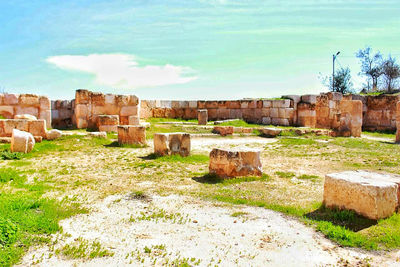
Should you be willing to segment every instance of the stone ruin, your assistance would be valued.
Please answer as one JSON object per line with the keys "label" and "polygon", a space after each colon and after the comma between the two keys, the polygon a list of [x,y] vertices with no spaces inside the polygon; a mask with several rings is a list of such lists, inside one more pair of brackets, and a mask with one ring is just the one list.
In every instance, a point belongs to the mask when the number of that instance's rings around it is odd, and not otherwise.
{"label": "stone ruin", "polygon": [[183,157],[189,156],[191,148],[191,141],[190,134],[184,133],[155,133],[154,136],[154,153],[161,156],[172,155],[178,154]]}
{"label": "stone ruin", "polygon": [[324,186],[323,202],[326,207],[352,210],[361,215],[374,220],[390,217],[398,209],[400,201],[400,192],[399,188],[400,182],[400,176],[376,173],[364,171],[344,171],[346,172],[336,173],[326,175]]}
{"label": "stone ruin", "polygon": [[251,150],[246,148],[242,150],[234,150],[214,149],[210,152],[209,173],[214,174],[222,178],[230,178],[240,176],[262,176],[262,166],[260,158],[260,151],[256,150]]}
{"label": "stone ruin", "polygon": [[118,135],[118,142],[119,144],[140,145],[145,145],[146,143],[146,127],[144,126],[124,125],[120,125],[117,127]]}

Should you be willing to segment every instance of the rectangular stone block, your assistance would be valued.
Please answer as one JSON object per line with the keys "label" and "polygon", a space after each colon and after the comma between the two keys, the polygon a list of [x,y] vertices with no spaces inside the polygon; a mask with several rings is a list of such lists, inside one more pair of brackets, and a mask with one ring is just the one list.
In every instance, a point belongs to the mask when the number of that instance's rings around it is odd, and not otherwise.
{"label": "rectangular stone block", "polygon": [[29,130],[28,124],[28,120],[20,119],[5,119],[7,120],[3,120],[4,125],[3,126],[5,136],[11,136],[12,134],[13,129],[19,129],[17,130],[28,132]]}
{"label": "rectangular stone block", "polygon": [[207,125],[208,119],[208,110],[204,109],[202,109],[197,111],[198,117],[198,125]]}
{"label": "rectangular stone block", "polygon": [[138,115],[138,110],[137,106],[123,106],[120,111],[120,116],[131,116]]}
{"label": "rectangular stone block", "polygon": [[317,100],[317,95],[305,95],[301,96],[301,102],[307,103],[310,104],[316,104]]}
{"label": "rectangular stone block", "polygon": [[221,120],[229,119],[230,115],[230,110],[225,108],[218,108],[217,111],[217,115],[218,119],[223,119]]}
{"label": "rectangular stone block", "polygon": [[123,95],[115,95],[115,100],[117,105],[121,107],[126,106],[130,105],[129,104],[129,96]]}
{"label": "rectangular stone block", "polygon": [[228,101],[228,108],[231,109],[239,109],[241,108],[241,104],[240,101],[236,100],[238,101],[231,100],[233,101]]}
{"label": "rectangular stone block", "polygon": [[260,151],[256,150],[235,150],[213,149],[210,154],[209,170],[210,174],[214,174],[222,178],[228,178],[244,176],[262,176],[262,166],[260,158]]}
{"label": "rectangular stone block", "polygon": [[29,132],[34,136],[40,136],[44,138],[46,138],[46,132],[47,130],[46,125],[46,121],[44,120],[31,120],[33,121],[28,121],[28,132]]}
{"label": "rectangular stone block", "polygon": [[273,118],[277,118],[279,117],[279,113],[278,108],[271,108],[270,111],[270,117]]}
{"label": "rectangular stone block", "polygon": [[40,105],[39,102],[39,97],[37,95],[31,94],[21,94],[19,97],[19,105],[26,106],[31,106],[38,107]]}
{"label": "rectangular stone block", "polygon": [[129,125],[140,125],[140,120],[139,116],[129,116],[128,119],[129,121]]}
{"label": "rectangular stone block", "polygon": [[106,133],[113,132],[117,132],[117,127],[119,126],[115,125],[100,125],[98,128],[99,131],[102,132],[108,132]]}
{"label": "rectangular stone block", "polygon": [[37,107],[32,107],[16,106],[15,108],[15,112],[14,116],[15,115],[29,114],[35,116],[37,118],[39,116],[38,109]]}
{"label": "rectangular stone block", "polygon": [[271,118],[269,117],[262,117],[262,124],[266,125],[270,125],[271,123]]}
{"label": "rectangular stone block", "polygon": [[88,115],[88,106],[84,104],[77,104],[75,107],[75,116],[78,118],[86,118]]}
{"label": "rectangular stone block", "polygon": [[100,126],[115,126],[119,125],[119,116],[117,115],[98,115],[96,120],[97,126],[100,130]]}
{"label": "rectangular stone block", "polygon": [[347,172],[335,173],[326,175],[324,186],[324,205],[329,208],[335,208],[352,210],[359,214],[371,219],[377,220],[391,216],[395,212],[399,202],[398,197],[400,180],[399,176],[361,171],[345,171]]}
{"label": "rectangular stone block", "polygon": [[42,96],[41,97],[40,95],[39,100],[40,109],[46,110],[50,110],[51,108],[51,103],[49,99],[49,98]]}
{"label": "rectangular stone block", "polygon": [[91,91],[90,93],[88,90],[82,89],[77,89],[75,95],[75,100],[76,104],[88,104],[90,100]]}
{"label": "rectangular stone block", "polygon": [[116,105],[115,96],[114,94],[106,94],[105,97],[105,104]]}
{"label": "rectangular stone block", "polygon": [[[51,127],[52,123],[52,114],[51,110],[41,110],[39,114],[38,119],[42,119],[46,121],[46,125],[49,127]],[[71,113],[71,116],[68,116],[69,119],[72,115]],[[65,118],[67,117],[62,117]]]}
{"label": "rectangular stone block", "polygon": [[188,101],[189,106],[188,104],[189,108],[197,109],[197,101]]}
{"label": "rectangular stone block", "polygon": [[146,128],[143,126],[123,125],[119,125],[117,129],[118,131],[118,140],[119,144],[146,144]]}
{"label": "rectangular stone block", "polygon": [[0,106],[0,115],[4,117],[5,118],[9,119],[13,119],[14,117],[14,107],[12,106]]}
{"label": "rectangular stone block", "polygon": [[139,103],[139,98],[135,95],[129,95],[128,98],[129,96],[129,100],[128,105],[133,106],[137,106]]}
{"label": "rectangular stone block", "polygon": [[264,108],[268,108],[272,107],[272,101],[270,100],[264,100],[263,102],[263,106]]}
{"label": "rectangular stone block", "polygon": [[172,108],[172,101],[161,100],[160,103],[160,107],[167,108]]}
{"label": "rectangular stone block", "polygon": [[243,118],[243,114],[241,109],[231,109],[229,110],[230,114],[230,118],[233,119],[241,119]]}
{"label": "rectangular stone block", "polygon": [[83,129],[88,127],[88,122],[86,118],[76,117],[76,125],[78,129]]}

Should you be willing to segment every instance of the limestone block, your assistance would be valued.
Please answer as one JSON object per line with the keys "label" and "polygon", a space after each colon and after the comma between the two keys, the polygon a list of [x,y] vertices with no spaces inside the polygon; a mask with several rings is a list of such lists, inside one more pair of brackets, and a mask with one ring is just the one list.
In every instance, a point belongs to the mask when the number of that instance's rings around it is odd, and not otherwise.
{"label": "limestone block", "polygon": [[206,107],[206,101],[202,100],[198,100],[200,101],[197,101],[197,107],[200,109],[205,109]]}
{"label": "limestone block", "polygon": [[202,109],[197,111],[198,119],[198,124],[201,125],[207,125],[208,119],[208,110],[206,109]]}
{"label": "limestone block", "polygon": [[39,136],[46,137],[46,125],[47,125],[45,120],[39,119],[41,120],[35,120],[29,121],[27,122],[28,126],[28,132],[32,134],[34,136]]}
{"label": "limestone block", "polygon": [[234,131],[233,127],[231,126],[215,126],[213,129],[213,133],[220,134],[221,136],[232,135]]}
{"label": "limestone block", "polygon": [[257,101],[256,100],[252,100],[248,102],[248,108],[253,109],[257,108]]}
{"label": "limestone block", "polygon": [[77,104],[75,107],[75,114],[76,118],[86,118],[88,115],[88,106],[84,104]]}
{"label": "limestone block", "polygon": [[41,143],[43,139],[43,137],[41,136],[34,136],[35,143]]}
{"label": "limestone block", "polygon": [[267,125],[271,124],[271,118],[269,117],[262,117],[262,124]]}
{"label": "limestone block", "polygon": [[40,109],[46,110],[50,110],[51,108],[51,103],[49,99],[50,98],[48,98],[44,96],[40,96],[39,99]]}
{"label": "limestone block", "polygon": [[230,116],[230,110],[225,108],[218,108],[217,111],[217,115],[218,119],[220,119],[224,120],[229,118]]}
{"label": "limestone block", "polygon": [[52,130],[47,131],[46,135],[46,139],[49,140],[54,140],[60,138],[62,136],[62,132],[61,131],[56,129],[52,129]]}
{"label": "limestone block", "polygon": [[129,96],[123,95],[116,95],[115,98],[117,105],[121,107],[123,106],[127,106],[129,103]]}
{"label": "limestone block", "polygon": [[249,101],[245,100],[244,100],[240,101],[241,108],[240,106],[241,109],[245,109],[249,108]]}
{"label": "limestone block", "polygon": [[18,101],[19,95],[13,94],[4,94],[4,105],[14,105],[18,104]]}
{"label": "limestone block", "polygon": [[113,94],[106,94],[105,97],[105,104],[116,105],[115,95]]}
{"label": "limestone block", "polygon": [[117,115],[101,115],[97,116],[97,127],[99,127],[103,125],[111,126],[115,126],[119,125],[119,116]]}
{"label": "limestone block", "polygon": [[139,103],[139,99],[138,97],[134,95],[130,95],[129,98],[129,102],[127,103],[131,106],[137,106]]}
{"label": "limestone block", "polygon": [[295,105],[293,106],[296,106],[298,102],[299,103],[301,100],[301,96],[297,95],[286,95],[282,96],[282,98],[286,98],[291,100],[293,101]]}
{"label": "limestone block", "polygon": [[368,218],[375,220],[391,216],[395,211],[398,206],[399,201],[398,197],[400,180],[399,176],[362,171],[344,171],[346,172],[336,173],[326,175],[324,186],[324,205],[329,208],[338,207],[336,208],[352,210]]}
{"label": "limestone block", "polygon": [[15,110],[15,114],[18,115],[25,114],[29,114],[34,116],[37,117],[39,116],[38,108],[36,107],[30,107],[16,106]]}
{"label": "limestone block", "polygon": [[172,108],[172,101],[166,100],[168,101],[164,100],[161,100],[160,103],[160,107],[165,108]]}
{"label": "limestone block", "polygon": [[197,116],[197,109],[191,108],[185,108],[184,111],[184,117],[182,118],[187,119],[195,119]]}
{"label": "limestone block", "polygon": [[38,119],[34,116],[29,114],[19,114],[21,115],[16,115],[15,114],[14,119],[19,119],[32,120],[36,120]]}
{"label": "limestone block", "polygon": [[3,125],[4,133],[7,136],[11,136],[12,134],[13,129],[18,129],[18,130],[27,132],[29,131],[28,122],[27,120],[23,120],[7,119],[8,120],[3,120],[4,126]]}
{"label": "limestone block", "polygon": [[80,129],[87,128],[88,126],[88,122],[85,118],[81,118],[77,117],[76,120],[76,125],[78,129]]}
{"label": "limestone block", "polygon": [[21,94],[19,97],[19,105],[27,106],[31,106],[38,107],[39,105],[39,97],[37,95],[31,94]]}
{"label": "limestone block", "polygon": [[140,120],[139,116],[130,116],[129,115],[128,120],[129,125],[138,125],[140,124]]}
{"label": "limestone block", "polygon": [[129,125],[129,116],[120,116],[120,125]]}
{"label": "limestone block", "polygon": [[171,155],[178,154],[184,157],[189,156],[190,154],[191,145],[190,134],[184,133],[176,133],[162,134],[158,133],[154,135],[154,150],[155,154],[162,155]]}
{"label": "limestone block", "polygon": [[188,105],[189,103],[188,107],[190,108],[197,109],[197,101],[188,101]]}
{"label": "limestone block", "polygon": [[310,104],[316,104],[317,100],[317,95],[305,95],[301,96],[301,102],[307,103]]}
{"label": "limestone block", "polygon": [[105,95],[102,93],[92,92],[91,95],[91,103],[95,106],[101,106],[105,105]]}
{"label": "limestone block", "polygon": [[279,117],[279,113],[278,108],[271,108],[270,111],[270,117],[273,118],[277,118]]}
{"label": "limestone block", "polygon": [[285,118],[289,119],[293,119],[294,118],[295,110],[294,108],[286,108],[285,111]]}
{"label": "limestone block", "polygon": [[88,90],[82,89],[77,89],[75,95],[75,100],[76,104],[88,104],[90,100],[91,91],[90,93]]}
{"label": "limestone block", "polygon": [[230,109],[239,109],[241,108],[241,104],[239,100],[238,102],[237,100],[235,101],[228,101],[228,106],[226,106]]}
{"label": "limestone block", "polygon": [[[39,113],[39,115],[38,119],[42,119],[46,121],[46,125],[50,126],[49,127],[53,124],[51,124],[52,120],[52,111],[50,110],[42,110]],[[69,118],[73,115],[72,114],[68,116],[62,117],[63,119],[65,118]]]}
{"label": "limestone block", "polygon": [[278,117],[281,118],[285,118],[286,114],[285,112],[285,108],[278,108]]}
{"label": "limestone block", "polygon": [[217,118],[217,109],[208,109],[208,119],[211,120],[216,120]]}
{"label": "limestone block", "polygon": [[260,158],[260,151],[252,150],[233,150],[213,149],[210,154],[209,170],[210,174],[214,174],[222,178],[228,178],[242,176],[262,176],[262,166]]}
{"label": "limestone block", "polygon": [[117,131],[118,129],[118,140],[119,144],[146,144],[146,129],[144,126],[124,125],[119,125]]}
{"label": "limestone block", "polygon": [[218,102],[216,101],[206,101],[205,104],[205,108],[210,109],[214,109],[218,108]]}
{"label": "limestone block", "polygon": [[241,109],[231,109],[229,110],[230,112],[230,116],[228,116],[232,119],[239,119],[243,118],[243,114]]}
{"label": "limestone block", "polygon": [[0,106],[0,115],[8,119],[12,119],[14,116],[14,107],[12,106]]}
{"label": "limestone block", "polygon": [[16,152],[27,153],[31,152],[34,147],[35,143],[35,141],[33,135],[27,132],[18,130],[19,129],[13,129],[12,133],[11,142],[11,152]]}
{"label": "limestone block", "polygon": [[120,111],[120,116],[133,116],[138,115],[138,107],[136,106],[123,106]]}
{"label": "limestone block", "polygon": [[56,110],[52,109],[51,111],[51,115],[53,119],[59,119],[60,118],[59,114],[59,110]]}
{"label": "limestone block", "polygon": [[280,133],[281,135],[282,129],[276,128],[259,128],[258,130],[263,136],[272,138],[278,136]]}
{"label": "limestone block", "polygon": [[264,100],[263,102],[263,106],[264,108],[268,108],[272,107],[272,101],[270,100]]}

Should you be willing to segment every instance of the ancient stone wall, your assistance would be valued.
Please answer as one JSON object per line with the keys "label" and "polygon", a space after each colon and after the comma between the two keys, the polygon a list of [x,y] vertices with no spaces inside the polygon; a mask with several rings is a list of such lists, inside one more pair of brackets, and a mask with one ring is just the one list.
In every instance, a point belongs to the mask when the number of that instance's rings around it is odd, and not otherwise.
{"label": "ancient stone wall", "polygon": [[193,119],[197,119],[197,109],[208,110],[208,119],[211,120],[238,119],[242,119],[248,122],[288,126],[294,124],[296,120],[296,114],[294,106],[294,101],[289,99],[284,99],[280,100],[241,100],[219,101],[173,101],[151,100],[141,100],[141,117],[144,118],[154,117],[159,118],[172,118]]}
{"label": "ancient stone wall", "polygon": [[400,96],[386,95],[371,96],[351,95],[351,100],[360,100],[363,104],[363,129],[370,131],[396,131],[396,105],[399,100],[400,102]]}
{"label": "ancient stone wall", "polygon": [[75,104],[75,119],[77,128],[96,128],[97,124],[97,115],[119,115],[119,123],[122,125],[128,125],[130,120],[134,120],[139,114],[139,99],[134,95],[124,95],[104,94],[81,89],[76,91]]}
{"label": "ancient stone wall", "polygon": [[51,103],[52,123],[52,127],[54,128],[61,129],[74,128],[76,125],[74,114],[75,102],[75,100],[52,100]]}
{"label": "ancient stone wall", "polygon": [[7,119],[14,119],[14,115],[28,114],[32,115],[39,119],[45,119],[47,127],[51,127],[51,106],[49,98],[45,96],[40,96],[32,94],[0,94],[0,115]]}

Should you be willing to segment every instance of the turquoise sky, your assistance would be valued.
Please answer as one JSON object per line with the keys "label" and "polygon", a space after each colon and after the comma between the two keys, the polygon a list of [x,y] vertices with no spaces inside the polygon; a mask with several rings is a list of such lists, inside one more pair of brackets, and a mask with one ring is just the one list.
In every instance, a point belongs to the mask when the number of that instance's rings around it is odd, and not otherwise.
{"label": "turquoise sky", "polygon": [[359,85],[362,81],[358,76],[359,66],[354,54],[358,49],[369,45],[385,54],[390,53],[400,59],[400,0],[387,1],[349,0],[344,1],[300,0],[295,1],[205,0],[148,1],[122,0],[107,1],[71,0],[65,1],[43,0],[0,0],[0,87],[9,92],[45,94],[54,99],[72,99],[76,88],[86,88],[97,91],[126,94],[135,94],[144,99],[228,99],[248,97],[271,97],[286,94],[318,93],[324,89],[318,78],[320,73],[327,75],[331,73],[331,57],[334,52],[341,51],[337,66],[350,66],[355,85]]}

